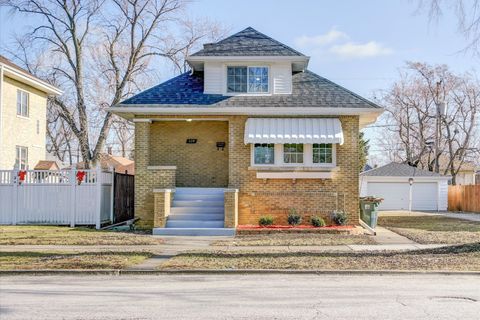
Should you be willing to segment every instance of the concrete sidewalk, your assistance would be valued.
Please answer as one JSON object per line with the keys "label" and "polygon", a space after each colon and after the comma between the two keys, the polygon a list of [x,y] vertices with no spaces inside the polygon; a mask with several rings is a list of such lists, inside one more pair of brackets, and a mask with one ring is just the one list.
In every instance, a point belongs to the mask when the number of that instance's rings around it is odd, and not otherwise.
{"label": "concrete sidewalk", "polygon": [[441,247],[450,245],[440,244],[422,244],[412,243],[410,244],[389,244],[367,245],[345,245],[323,246],[208,246],[200,247],[163,245],[155,246],[124,246],[120,248],[116,246],[43,246],[0,246],[0,252],[40,252],[57,251],[80,252],[103,252],[107,251],[120,252],[129,252],[148,251],[160,256],[172,256],[183,252],[192,251],[196,251],[200,249],[206,250],[227,251],[246,251],[269,252],[273,251],[306,252],[327,252],[336,251],[340,252],[357,251],[378,251],[391,250],[395,251],[424,249]]}

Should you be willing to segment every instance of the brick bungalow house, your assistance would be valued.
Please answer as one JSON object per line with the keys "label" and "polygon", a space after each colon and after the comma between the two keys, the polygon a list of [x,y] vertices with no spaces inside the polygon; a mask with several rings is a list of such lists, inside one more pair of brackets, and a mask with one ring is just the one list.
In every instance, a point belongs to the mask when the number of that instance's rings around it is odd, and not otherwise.
{"label": "brick bungalow house", "polygon": [[135,125],[135,213],[144,227],[153,227],[153,234],[232,234],[236,225],[257,224],[260,215],[273,215],[276,224],[285,224],[288,211],[292,208],[303,215],[307,224],[311,215],[320,215],[330,222],[330,215],[334,210],[345,211],[351,224],[358,224],[359,171],[358,158],[358,137],[360,128],[375,121],[383,110],[379,106],[308,70],[309,57],[249,27],[216,43],[205,44],[203,49],[186,58],[191,70],[128,99],[109,110],[114,113],[133,121]]}

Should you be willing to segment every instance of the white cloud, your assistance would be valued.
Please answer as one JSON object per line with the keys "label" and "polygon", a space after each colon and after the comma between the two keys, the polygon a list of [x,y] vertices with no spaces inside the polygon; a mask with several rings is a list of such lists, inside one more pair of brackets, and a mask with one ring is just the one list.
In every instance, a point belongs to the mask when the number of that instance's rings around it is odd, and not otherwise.
{"label": "white cloud", "polygon": [[315,36],[308,36],[304,35],[299,37],[295,39],[295,44],[300,47],[310,47],[323,46],[329,44],[339,40],[348,39],[348,35],[346,33],[339,31],[334,28],[333,27],[330,31],[324,34]]}
{"label": "white cloud", "polygon": [[358,44],[350,42],[344,44],[332,46],[329,51],[343,58],[368,58],[380,56],[389,55],[393,53],[393,49],[387,47],[375,41],[371,41],[363,44]]}

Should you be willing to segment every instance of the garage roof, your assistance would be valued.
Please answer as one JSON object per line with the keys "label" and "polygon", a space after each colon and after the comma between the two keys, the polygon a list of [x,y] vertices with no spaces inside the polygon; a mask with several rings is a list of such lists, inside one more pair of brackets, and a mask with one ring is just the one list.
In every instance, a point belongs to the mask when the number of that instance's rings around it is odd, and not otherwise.
{"label": "garage roof", "polygon": [[433,172],[410,166],[411,165],[405,164],[392,162],[392,163],[363,172],[359,175],[364,176],[372,176],[407,177],[440,177],[444,178],[446,177],[438,173]]}

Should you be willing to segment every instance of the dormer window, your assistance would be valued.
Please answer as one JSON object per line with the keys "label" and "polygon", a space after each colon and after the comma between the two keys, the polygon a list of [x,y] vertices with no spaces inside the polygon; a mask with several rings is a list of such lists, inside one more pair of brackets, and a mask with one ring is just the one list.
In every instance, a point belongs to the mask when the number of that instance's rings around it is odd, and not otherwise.
{"label": "dormer window", "polygon": [[269,93],[269,72],[268,67],[264,66],[227,66],[227,93]]}

